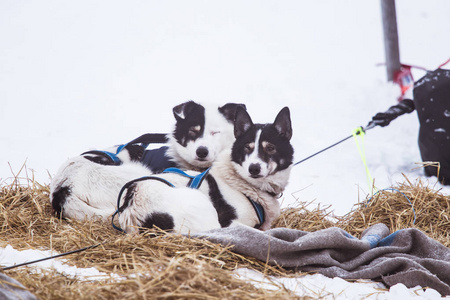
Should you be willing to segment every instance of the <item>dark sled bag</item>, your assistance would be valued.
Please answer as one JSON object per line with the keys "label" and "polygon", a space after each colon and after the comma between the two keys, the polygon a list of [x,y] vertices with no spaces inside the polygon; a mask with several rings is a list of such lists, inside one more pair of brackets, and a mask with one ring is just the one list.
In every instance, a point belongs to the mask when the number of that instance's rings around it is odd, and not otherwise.
{"label": "dark sled bag", "polygon": [[418,141],[420,151],[423,162],[437,162],[440,164],[429,165],[425,163],[425,176],[437,176],[441,182],[450,186],[450,70],[439,68],[433,71],[428,71],[425,76],[415,82],[413,92],[415,108],[417,112],[420,125]]}

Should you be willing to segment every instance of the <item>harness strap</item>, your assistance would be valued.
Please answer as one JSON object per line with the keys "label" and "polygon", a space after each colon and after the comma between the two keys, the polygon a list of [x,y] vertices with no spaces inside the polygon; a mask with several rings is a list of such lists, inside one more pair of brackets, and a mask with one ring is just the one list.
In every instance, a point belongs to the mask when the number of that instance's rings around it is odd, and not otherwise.
{"label": "harness strap", "polygon": [[[124,191],[131,185],[136,182],[146,180],[157,180],[166,184],[171,187],[175,187],[172,183],[163,178],[155,176],[145,176],[140,178],[135,179],[126,183],[120,190],[117,202],[117,209],[112,216],[112,227],[121,232],[125,232],[124,230],[114,224],[114,219],[117,214],[119,214],[123,207],[120,207],[120,200]],[[199,174],[194,176],[190,175],[183,171],[177,168],[168,168],[161,173],[172,173],[187,177],[191,179],[187,185],[187,187],[194,189],[198,189],[209,172],[210,168]],[[265,216],[264,209],[261,204],[260,204],[246,196],[252,205],[258,218],[259,224],[256,225],[255,228],[259,228],[263,224],[265,220]]]}
{"label": "harness strap", "polygon": [[166,143],[168,140],[167,135],[168,137],[168,134],[158,133],[148,133],[140,136],[129,142],[128,144],[133,144],[140,143],[144,145],[148,145],[152,143]]}
{"label": "harness strap", "polygon": [[157,133],[147,133],[149,134],[144,134],[140,136],[125,144],[119,146],[116,153],[117,154],[121,151],[128,145],[137,144],[141,144],[141,145],[144,149],[148,147],[149,144],[158,143],[165,143],[168,141],[167,134]]}
{"label": "harness strap", "polygon": [[116,155],[120,153],[129,143],[125,144],[119,145],[116,151]]}
{"label": "harness strap", "polygon": [[167,134],[157,133],[148,133],[150,134],[145,134],[138,137],[127,143],[118,146],[116,153],[114,153],[102,150],[93,150],[82,153],[81,155],[89,154],[100,155],[108,159],[115,165],[121,165],[122,161],[117,156],[126,146],[134,144],[140,144],[144,149],[148,147],[149,144],[154,143],[163,143],[167,142]]}
{"label": "harness strap", "polygon": [[[187,183],[187,187],[195,189],[198,189],[202,183],[204,179],[211,169],[209,168],[205,171],[195,176],[187,174],[187,173],[177,168],[167,168],[161,173],[172,173],[177,174],[190,178],[190,180],[188,184]],[[264,209],[261,204],[260,204],[246,196],[252,205],[258,218],[259,222],[260,223],[255,226],[255,228],[259,228],[264,222],[265,220],[265,216]]]}
{"label": "harness strap", "polygon": [[[163,173],[173,173],[181,175],[187,177],[191,179],[188,184],[187,187],[193,188],[194,189],[198,189],[206,176],[209,172],[210,168],[209,168],[205,171],[195,176],[190,175],[183,171],[177,168],[169,168],[165,170],[164,169]],[[260,204],[246,196],[252,205],[258,218],[259,222],[260,223],[255,226],[255,228],[259,228],[264,222],[265,220],[265,216],[264,209],[261,204]]]}
{"label": "harness strap", "polygon": [[117,208],[113,215],[112,216],[112,227],[117,230],[124,233],[126,232],[121,228],[120,227],[115,225],[114,222],[115,216],[118,215],[123,207],[120,207],[120,200],[124,191],[127,189],[133,184],[140,181],[149,180],[156,180],[166,184],[171,187],[175,187],[173,184],[166,180],[160,177],[154,176],[145,176],[130,181],[125,184],[121,189],[118,196],[117,203]]}
{"label": "harness strap", "polygon": [[198,189],[201,185],[206,176],[209,172],[210,168],[199,174],[194,176],[190,175],[183,171],[177,168],[167,168],[161,173],[172,173],[182,175],[182,176],[190,178],[190,180],[187,185],[187,187],[194,189]]}
{"label": "harness strap", "polygon": [[117,157],[118,152],[115,154],[111,152],[100,150],[90,150],[92,151],[87,151],[81,154],[82,155],[90,154],[99,155],[104,157],[108,159],[115,165],[121,165],[122,163],[122,161]]}
{"label": "harness strap", "polygon": [[255,229],[256,227],[257,229],[264,223],[265,219],[265,214],[264,209],[261,204],[257,203],[259,202],[254,201],[247,196],[246,196],[252,205],[255,211],[259,221],[259,224],[255,225]]}

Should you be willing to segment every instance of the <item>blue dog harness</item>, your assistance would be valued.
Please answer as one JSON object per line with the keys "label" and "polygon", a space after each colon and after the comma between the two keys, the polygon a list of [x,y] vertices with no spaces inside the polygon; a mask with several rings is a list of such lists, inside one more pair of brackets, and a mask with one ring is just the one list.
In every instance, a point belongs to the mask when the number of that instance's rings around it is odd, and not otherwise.
{"label": "blue dog harness", "polygon": [[194,176],[190,175],[183,171],[177,168],[171,167],[173,168],[168,168],[163,171],[162,173],[172,173],[184,176],[190,178],[189,183],[188,181],[187,187],[194,189],[198,189],[209,172],[210,168],[199,174]]}
{"label": "blue dog harness", "polygon": [[[91,154],[100,156],[104,158],[108,161],[110,165],[115,165],[117,166],[122,164],[122,162],[118,156],[117,156],[123,149],[129,145],[139,144],[143,149],[147,148],[149,144],[156,143],[165,143],[167,140],[167,135],[158,133],[150,133],[142,135],[127,143],[118,146],[115,153],[107,151],[101,150],[93,150],[82,153],[81,155]],[[143,160],[142,162],[148,166],[151,167],[150,162],[145,161],[144,157],[148,157],[147,152],[153,152],[153,150],[145,150]],[[160,168],[164,165],[169,165],[172,163],[166,157],[166,161],[157,167]],[[153,159],[153,162],[161,159],[161,154],[157,158]],[[163,153],[164,153],[168,150],[164,148]],[[155,172],[157,171],[151,168],[152,171]]]}
{"label": "blue dog harness", "polygon": [[122,164],[122,162],[120,159],[117,155],[122,150],[124,145],[121,145],[117,150],[117,152],[115,153],[110,152],[102,150],[93,150],[85,152],[80,155],[84,155],[89,154],[97,155],[101,156],[107,159],[111,164],[111,165],[115,165],[117,166]]}
{"label": "blue dog harness", "polygon": [[261,204],[260,204],[255,201],[254,201],[247,196],[248,201],[249,200],[253,207],[255,211],[259,221],[259,224],[256,225],[255,228],[258,228],[264,223],[265,219],[265,214],[264,209]]}
{"label": "blue dog harness", "polygon": [[166,168],[176,167],[177,165],[167,153],[169,148],[168,146],[162,146],[162,147],[154,149],[145,150],[141,160],[141,162],[149,168],[154,173],[159,173],[163,172]]}
{"label": "blue dog harness", "polygon": [[[210,168],[209,168],[205,171],[195,176],[192,176],[177,168],[169,168],[165,170],[161,173],[174,173],[190,178],[190,180],[187,186],[194,189],[198,189],[206,176],[209,172]],[[264,209],[261,204],[258,203],[254,201],[247,196],[246,196],[252,205],[255,211],[259,221],[259,224],[256,225],[256,228],[259,228],[264,222],[265,218]]]}
{"label": "blue dog harness", "polygon": [[[210,168],[199,174],[194,176],[190,175],[183,171],[177,168],[168,168],[161,173],[172,173],[180,175],[185,177],[190,178],[187,187],[194,189],[198,189],[201,185],[208,174],[210,170]],[[117,209],[112,216],[112,227],[119,231],[124,232],[124,230],[114,224],[114,220],[115,216],[119,213],[120,209],[120,200],[125,189],[126,189],[132,184],[139,181],[148,180],[156,180],[166,184],[171,187],[175,187],[172,183],[163,178],[155,176],[143,176],[145,177],[138,178],[129,182],[124,185],[119,193],[117,204]],[[256,225],[255,228],[259,228],[263,224],[265,220],[265,216],[264,209],[261,204],[260,204],[246,196],[252,205],[258,218],[259,224]]]}

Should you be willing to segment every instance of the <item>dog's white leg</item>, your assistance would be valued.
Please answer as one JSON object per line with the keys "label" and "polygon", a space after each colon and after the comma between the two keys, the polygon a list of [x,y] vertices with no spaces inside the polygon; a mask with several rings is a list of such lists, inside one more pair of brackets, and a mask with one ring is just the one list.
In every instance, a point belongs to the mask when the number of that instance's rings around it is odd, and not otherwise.
{"label": "dog's white leg", "polygon": [[67,199],[62,211],[63,216],[73,219],[80,220],[97,216],[101,218],[106,221],[114,212],[114,208],[108,209],[100,208],[96,208],[87,204],[85,200],[77,199],[79,198],[71,198]]}

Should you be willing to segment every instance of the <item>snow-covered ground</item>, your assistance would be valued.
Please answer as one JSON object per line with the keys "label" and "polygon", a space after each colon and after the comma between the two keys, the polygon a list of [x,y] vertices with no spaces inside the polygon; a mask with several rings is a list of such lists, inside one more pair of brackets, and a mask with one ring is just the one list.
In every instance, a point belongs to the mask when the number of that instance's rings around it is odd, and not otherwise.
{"label": "snow-covered ground", "polygon": [[[395,105],[399,87],[386,83],[385,69],[376,65],[385,61],[381,20],[380,1],[334,0],[300,1],[291,0],[167,1],[80,1],[18,0],[0,2],[0,142],[0,182],[6,182],[26,164],[26,172],[42,183],[48,183],[64,160],[93,148],[101,148],[128,141],[146,132],[169,132],[173,123],[171,107],[190,99],[202,102],[244,102],[256,122],[271,122],[283,106],[290,106],[294,128],[293,142],[297,161],[349,135],[358,126],[367,124],[373,115]],[[339,215],[346,214],[357,201],[363,201],[369,192],[365,171],[354,141],[351,139],[295,167],[282,205],[287,206],[296,199],[329,205]],[[396,0],[402,62],[433,69],[449,58],[450,41],[446,38],[450,29],[448,18],[450,2],[443,0]],[[417,141],[418,123],[417,116],[414,112],[396,119],[389,127],[368,130],[365,140],[366,157],[369,169],[377,187],[386,188],[403,179],[402,173],[411,180],[422,177]],[[423,75],[422,71],[414,70],[416,80]],[[442,192],[450,195],[450,187],[445,187]]]}
{"label": "snow-covered ground", "polygon": [[386,288],[382,283],[378,283],[368,280],[359,280],[352,283],[338,277],[333,278],[329,278],[319,274],[310,275],[294,278],[284,278],[264,277],[262,273],[247,269],[238,269],[236,272],[239,278],[250,280],[258,287],[269,289],[278,289],[285,288],[296,292],[296,295],[318,299],[331,299],[335,300],[360,299],[374,300],[423,299],[438,299],[442,297],[436,290],[428,289],[424,291],[421,287],[407,288],[402,284],[397,284],[391,287],[387,293]]}
{"label": "snow-covered ground", "polygon": [[[80,280],[98,280],[110,278],[110,277],[119,279],[118,275],[114,274],[109,274],[99,271],[95,268],[80,268],[67,264],[67,259],[52,259],[48,260],[44,260],[37,263],[28,265],[30,267],[36,272],[40,272],[43,269],[47,269],[52,268],[58,272],[70,278],[76,278]],[[8,245],[4,248],[0,248],[0,265],[7,267],[33,261],[44,259],[51,256],[59,254],[51,251],[33,250],[26,250],[20,251],[15,249],[10,245]]]}
{"label": "snow-covered ground", "polygon": [[[293,291],[300,296],[324,299],[372,299],[376,300],[419,299],[440,299],[441,295],[435,290],[431,289],[423,290],[420,286],[407,289],[403,284],[398,284],[392,287],[387,291],[385,286],[381,283],[374,282],[369,280],[359,280],[354,282],[350,282],[340,278],[329,278],[319,274],[309,275],[305,275],[295,278],[284,278],[266,277],[261,273],[245,268],[235,270],[235,276],[243,280],[250,281],[257,287],[271,290],[280,289],[288,289]],[[95,268],[80,268],[70,265],[66,259],[54,259],[43,261],[29,265],[32,272],[40,272],[43,270],[51,268],[69,278],[88,281],[111,279],[119,281],[123,279],[118,274],[109,274],[99,271]],[[30,250],[18,251],[9,245],[4,248],[0,248],[0,266],[10,266],[31,261],[38,260],[54,255],[59,254],[51,251]]]}

